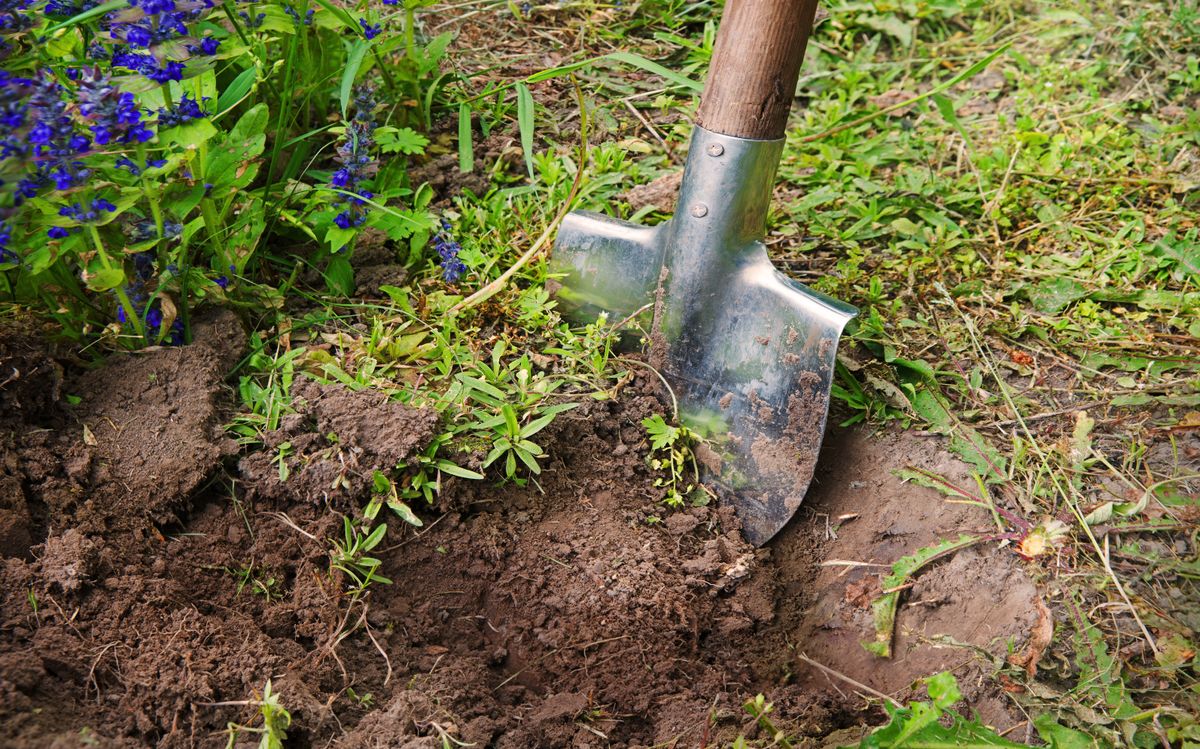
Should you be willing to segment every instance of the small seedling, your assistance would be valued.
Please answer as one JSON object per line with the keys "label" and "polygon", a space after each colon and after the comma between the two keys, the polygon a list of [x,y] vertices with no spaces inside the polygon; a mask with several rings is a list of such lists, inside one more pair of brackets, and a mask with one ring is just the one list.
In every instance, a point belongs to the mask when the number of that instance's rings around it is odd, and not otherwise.
{"label": "small seedling", "polygon": [[671,507],[682,507],[689,498],[694,497],[693,504],[703,504],[706,496],[699,487],[699,472],[693,449],[699,440],[695,434],[683,425],[675,426],[668,424],[659,413],[641,420],[650,439],[652,452],[649,461],[650,467],[667,475],[655,478],[654,485],[665,489],[664,501]]}
{"label": "small seedling", "polygon": [[382,524],[363,534],[352,522],[349,517],[343,517],[343,538],[332,542],[330,557],[331,570],[338,570],[348,577],[350,593],[356,596],[364,592],[373,583],[392,584],[391,580],[378,573],[382,560],[366,555],[381,542],[388,527]]}
{"label": "small seedling", "polygon": [[228,737],[226,749],[232,749],[236,746],[238,737],[242,732],[260,734],[259,749],[283,749],[287,735],[286,731],[291,725],[291,715],[283,705],[278,695],[272,691],[272,681],[268,680],[264,688],[262,698],[258,703],[263,722],[261,727],[245,726],[230,722],[227,728]]}
{"label": "small seedling", "polygon": [[268,603],[282,598],[281,582],[272,574],[261,575],[255,570],[255,565],[251,563],[240,567],[224,567],[224,571],[234,577],[237,581],[237,593],[238,597],[248,587],[252,594],[260,596]]}
{"label": "small seedling", "polygon": [[272,461],[277,464],[279,480],[281,483],[286,482],[290,475],[290,469],[287,463],[287,458],[293,453],[293,445],[289,442],[283,442],[278,446],[276,454]]}

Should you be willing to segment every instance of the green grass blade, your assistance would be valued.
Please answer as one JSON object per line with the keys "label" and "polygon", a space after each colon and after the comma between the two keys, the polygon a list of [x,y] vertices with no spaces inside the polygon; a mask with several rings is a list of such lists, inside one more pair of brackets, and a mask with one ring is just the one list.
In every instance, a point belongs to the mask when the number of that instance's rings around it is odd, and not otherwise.
{"label": "green grass blade", "polygon": [[257,78],[258,71],[257,67],[251,67],[239,74],[218,97],[216,112],[217,116],[223,114],[234,106],[249,92]]}
{"label": "green grass blade", "polygon": [[531,92],[526,83],[518,83],[516,87],[517,91],[517,103],[518,121],[521,144],[528,173],[531,180],[535,178],[533,159],[533,142],[535,121],[534,116],[534,104]]}
{"label": "green grass blade", "polygon": [[601,58],[619,62],[636,67],[660,76],[678,85],[698,93],[703,90],[703,83],[680,74],[639,55],[626,52],[613,52]]}
{"label": "green grass blade", "polygon": [[349,119],[348,109],[354,83],[366,54],[369,50],[373,43],[365,39],[359,39],[353,46],[347,58],[340,85],[340,106],[343,119]]}
{"label": "green grass blade", "polygon": [[459,107],[458,138],[459,166],[460,172],[467,173],[473,171],[474,160],[471,121],[471,108],[467,102],[462,102]]}
{"label": "green grass blade", "polygon": [[108,0],[110,1],[89,9],[47,29],[45,34],[51,34],[60,30],[77,25],[98,16],[103,15],[114,10],[125,8],[129,6],[128,0]]}

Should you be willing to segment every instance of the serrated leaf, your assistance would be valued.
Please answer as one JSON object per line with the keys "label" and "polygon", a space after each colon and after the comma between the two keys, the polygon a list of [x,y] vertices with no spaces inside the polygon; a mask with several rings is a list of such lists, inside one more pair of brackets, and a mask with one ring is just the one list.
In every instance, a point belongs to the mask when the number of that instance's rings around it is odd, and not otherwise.
{"label": "serrated leaf", "polygon": [[876,632],[875,640],[861,643],[864,648],[875,655],[886,658],[891,656],[891,645],[894,634],[895,617],[899,602],[901,588],[911,576],[928,564],[946,555],[975,544],[983,539],[979,537],[962,534],[956,539],[947,539],[930,546],[919,549],[912,554],[903,557],[892,565],[891,573],[882,580],[883,594],[872,603],[872,610]]}
{"label": "serrated leaf", "polygon": [[929,695],[936,707],[943,709],[949,708],[963,698],[955,678],[951,672],[941,672],[925,680]]}
{"label": "serrated leaf", "polygon": [[[377,140],[383,153],[400,153],[406,155],[416,155],[424,153],[425,149],[430,143],[429,139],[425,136],[411,128],[405,127],[379,136]],[[414,199],[414,206],[423,207],[418,200]]]}

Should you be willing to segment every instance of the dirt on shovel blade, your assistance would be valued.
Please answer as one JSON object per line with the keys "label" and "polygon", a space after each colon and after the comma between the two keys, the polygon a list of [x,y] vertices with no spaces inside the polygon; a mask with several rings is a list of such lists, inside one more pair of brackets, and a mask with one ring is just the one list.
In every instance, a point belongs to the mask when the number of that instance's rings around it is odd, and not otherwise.
{"label": "dirt on shovel blade", "polygon": [[[617,402],[591,402],[562,416],[545,432],[551,459],[537,487],[447,480],[440,507],[426,509],[419,538],[394,518],[379,554],[392,585],[374,585],[364,603],[351,605],[343,578],[329,573],[328,539],[340,532],[340,515],[364,503],[372,471],[410,456],[433,433],[434,416],[339,387],[299,384],[299,412],[255,450],[241,456],[221,426],[231,416],[231,391],[222,378],[241,354],[241,330],[230,315],[208,320],[192,346],[115,357],[95,372],[68,370],[11,330],[0,336],[0,363],[21,375],[0,388],[0,744],[5,747],[223,747],[229,724],[262,725],[256,704],[267,681],[292,716],[288,747],[441,747],[445,736],[480,747],[715,746],[756,730],[740,705],[759,691],[775,702],[778,722],[802,737],[821,738],[883,717],[845,683],[798,660],[800,653],[903,701],[917,677],[955,668],[971,706],[1001,730],[1020,722],[965,649],[941,646],[952,639],[1000,654],[1020,648],[1038,619],[1034,588],[1007,553],[983,545],[921,575],[898,619],[894,659],[880,660],[858,644],[874,636],[869,607],[885,564],[937,539],[987,527],[988,516],[896,478],[891,471],[911,464],[961,479],[966,473],[929,437],[833,430],[827,437],[817,480],[797,518],[768,549],[754,550],[741,540],[734,514],[714,505],[669,512],[654,490],[641,418],[663,410],[650,380],[636,380]],[[288,481],[281,483],[277,457],[282,442],[291,442]],[[257,746],[258,734],[243,732],[238,745]]]}

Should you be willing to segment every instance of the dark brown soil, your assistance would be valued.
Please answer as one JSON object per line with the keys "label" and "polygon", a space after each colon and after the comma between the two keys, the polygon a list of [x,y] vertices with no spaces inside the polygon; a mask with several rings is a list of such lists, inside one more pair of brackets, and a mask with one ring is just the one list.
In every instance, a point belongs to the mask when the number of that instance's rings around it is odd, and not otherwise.
{"label": "dark brown soil", "polygon": [[[713,506],[668,513],[652,483],[641,419],[661,408],[649,380],[632,382],[619,402],[591,402],[561,416],[544,434],[552,456],[539,480],[524,487],[445,479],[443,514],[427,514],[419,534],[393,517],[378,554],[393,585],[377,585],[355,602],[328,566],[328,539],[340,532],[340,512],[361,506],[372,472],[409,457],[432,434],[433,417],[373,394],[297,380],[299,413],[238,461],[221,428],[232,400],[223,379],[240,352],[236,322],[224,317],[192,346],[117,358],[96,372],[65,373],[29,350],[22,365],[40,385],[20,399],[0,387],[4,479],[0,489],[0,744],[7,746],[222,746],[229,722],[259,726],[255,701],[268,680],[293,715],[289,747],[441,747],[443,736],[485,747],[713,746],[753,730],[740,704],[759,691],[775,701],[780,724],[811,738],[880,717],[846,684],[797,660],[798,653],[903,700],[920,676],[945,668],[978,675],[981,662],[963,643],[1003,656],[1009,638],[1019,647],[1037,621],[1036,592],[1009,551],[986,545],[961,554],[919,576],[898,618],[895,659],[877,660],[857,644],[872,637],[867,608],[880,567],[826,564],[834,560],[881,565],[946,535],[987,527],[987,515],[895,478],[890,471],[909,463],[956,477],[963,470],[929,437],[836,430],[829,436],[814,486],[796,521],[765,551],[744,544],[732,513]],[[986,719],[1004,728],[1017,722],[1001,696],[969,677],[963,689]],[[281,483],[276,455],[290,442],[289,479]],[[83,397],[74,407],[56,392]]]}

